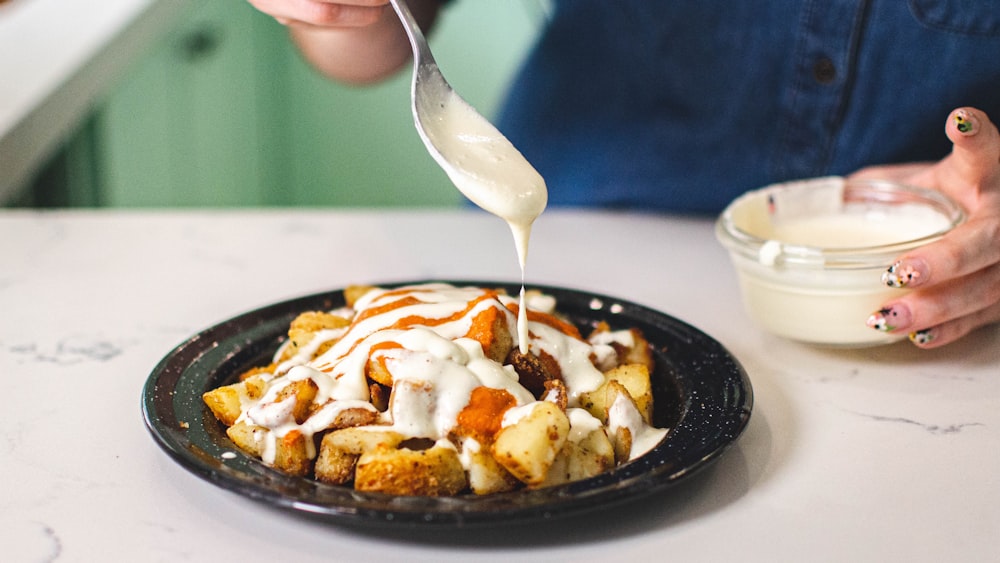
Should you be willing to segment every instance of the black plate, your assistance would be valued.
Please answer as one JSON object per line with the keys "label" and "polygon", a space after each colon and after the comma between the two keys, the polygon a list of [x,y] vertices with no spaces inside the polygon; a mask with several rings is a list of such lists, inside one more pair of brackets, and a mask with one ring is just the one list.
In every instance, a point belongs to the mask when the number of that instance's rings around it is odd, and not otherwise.
{"label": "black plate", "polygon": [[[147,427],[158,444],[186,469],[218,486],[273,506],[325,517],[335,522],[371,525],[442,527],[525,522],[598,510],[665,489],[714,461],[739,437],[748,422],[752,406],[752,388],[743,368],[721,344],[690,325],[654,310],[616,298],[560,288],[531,285],[557,298],[558,309],[579,326],[585,335],[597,322],[605,321],[614,329],[638,327],[653,345],[657,365],[653,375],[656,426],[671,428],[662,442],[641,458],[593,478],[544,489],[481,496],[469,495],[446,498],[403,497],[355,491],[347,487],[328,485],[306,478],[290,477],[271,469],[237,449],[200,398],[203,392],[232,381],[245,368],[266,363],[284,338],[291,319],[304,310],[330,310],[344,305],[341,290],[311,295],[271,305],[230,319],[199,333],[170,352],[151,373],[143,390],[142,409]],[[454,284],[505,288],[515,296],[520,285],[495,282],[465,281]]]}

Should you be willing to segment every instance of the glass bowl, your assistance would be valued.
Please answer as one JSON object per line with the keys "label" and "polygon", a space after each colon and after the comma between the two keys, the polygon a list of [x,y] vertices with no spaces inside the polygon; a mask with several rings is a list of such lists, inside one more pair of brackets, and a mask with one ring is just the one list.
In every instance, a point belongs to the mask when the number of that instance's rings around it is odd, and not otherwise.
{"label": "glass bowl", "polygon": [[749,315],[769,332],[794,340],[835,347],[858,347],[885,344],[901,339],[904,335],[884,333],[867,327],[866,319],[887,301],[906,293],[906,289],[889,287],[881,282],[881,275],[905,252],[936,241],[965,220],[965,213],[959,205],[938,191],[883,181],[845,179],[841,177],[827,177],[772,185],[748,192],[731,203],[716,221],[716,236],[726,247],[738,276],[744,304]]}

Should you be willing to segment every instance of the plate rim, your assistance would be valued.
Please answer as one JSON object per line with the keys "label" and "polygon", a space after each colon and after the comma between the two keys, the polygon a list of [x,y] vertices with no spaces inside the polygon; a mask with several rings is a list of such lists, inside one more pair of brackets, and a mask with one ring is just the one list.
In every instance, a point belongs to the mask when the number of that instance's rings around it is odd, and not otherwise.
{"label": "plate rim", "polygon": [[[142,387],[141,408],[144,424],[158,446],[189,472],[221,488],[259,502],[301,514],[317,516],[337,523],[381,527],[468,527],[547,520],[619,505],[667,488],[710,465],[733,446],[746,429],[753,409],[753,389],[748,374],[738,359],[718,341],[685,321],[636,302],[586,290],[542,284],[526,284],[525,289],[536,289],[556,297],[557,308],[562,309],[560,295],[602,304],[620,308],[617,315],[648,317],[645,323],[659,322],[657,328],[673,331],[712,348],[729,370],[721,382],[729,385],[735,396],[725,410],[728,436],[716,439],[702,451],[684,451],[681,466],[671,469],[669,456],[664,457],[693,415],[697,423],[698,411],[688,404],[663,441],[645,456],[598,476],[548,488],[482,496],[468,495],[457,497],[402,497],[354,491],[347,487],[320,483],[312,479],[287,476],[265,466],[233,446],[226,451],[236,452],[238,464],[228,465],[232,460],[212,457],[201,444],[192,443],[191,425],[201,432],[206,408],[202,402],[202,418],[178,421],[175,392],[182,378],[208,354],[219,353],[220,337],[235,338],[250,331],[243,326],[248,322],[274,323],[304,310],[299,305],[328,302],[331,309],[343,302],[343,287],[285,299],[245,311],[201,330],[172,348],[153,368]],[[372,283],[377,287],[392,287],[437,282],[461,286],[520,288],[520,282],[472,280],[429,279]],[[310,499],[279,490],[302,489],[333,494],[334,501],[349,497],[360,500],[352,503],[318,502],[319,496]],[[511,497],[531,500],[526,504],[496,504]],[[252,475],[243,467],[255,462],[261,471]],[[703,409],[706,401],[712,402],[720,397],[699,397]],[[687,375],[677,374],[679,386]],[[681,402],[691,402],[681,391]],[[393,503],[409,505],[385,508]],[[168,413],[160,408],[169,404]]]}

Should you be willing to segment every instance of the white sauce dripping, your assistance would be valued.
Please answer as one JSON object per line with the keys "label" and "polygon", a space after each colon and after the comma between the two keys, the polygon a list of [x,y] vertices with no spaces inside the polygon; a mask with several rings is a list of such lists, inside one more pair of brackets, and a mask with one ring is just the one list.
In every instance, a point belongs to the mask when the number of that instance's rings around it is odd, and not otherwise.
{"label": "white sauce dripping", "polygon": [[[532,224],[547,206],[547,191],[543,178],[506,137],[454,92],[450,92],[436,113],[437,119],[421,121],[421,125],[426,136],[440,154],[439,163],[460,192],[476,205],[506,221],[513,235],[521,271],[522,285],[520,298],[523,306],[525,270]],[[527,332],[526,307],[521,306],[518,318],[519,350],[526,354]]]}

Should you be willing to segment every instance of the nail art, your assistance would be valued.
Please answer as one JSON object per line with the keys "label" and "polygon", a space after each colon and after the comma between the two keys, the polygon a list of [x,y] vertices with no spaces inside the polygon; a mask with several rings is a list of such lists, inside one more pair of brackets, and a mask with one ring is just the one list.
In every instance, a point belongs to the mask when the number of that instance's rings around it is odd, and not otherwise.
{"label": "nail art", "polygon": [[955,121],[957,130],[961,133],[968,134],[972,132],[974,128],[974,122],[970,117],[966,111],[958,111],[954,116],[954,121]]}
{"label": "nail art", "polygon": [[890,332],[908,322],[908,315],[900,307],[887,307],[873,313],[868,318],[866,323],[869,328],[884,332]]}
{"label": "nail art", "polygon": [[909,334],[909,340],[915,344],[920,345],[928,344],[934,340],[936,336],[936,334],[933,329],[921,329],[923,330],[916,331]]}
{"label": "nail art", "polygon": [[896,262],[891,266],[882,274],[881,279],[882,283],[890,287],[902,288],[912,284],[920,278],[921,272],[912,265],[901,262]]}

